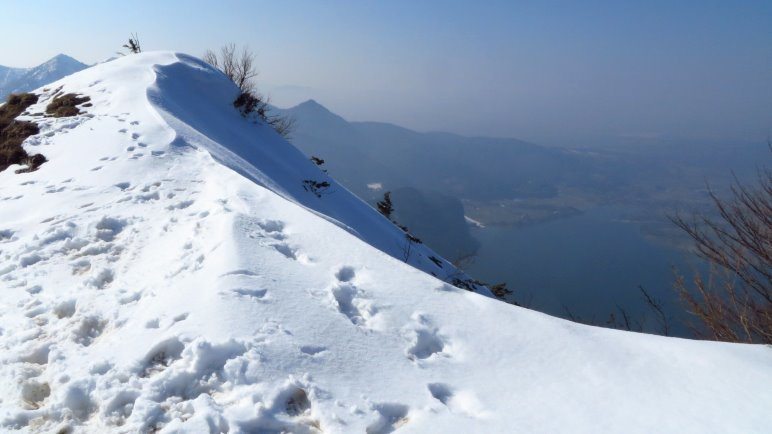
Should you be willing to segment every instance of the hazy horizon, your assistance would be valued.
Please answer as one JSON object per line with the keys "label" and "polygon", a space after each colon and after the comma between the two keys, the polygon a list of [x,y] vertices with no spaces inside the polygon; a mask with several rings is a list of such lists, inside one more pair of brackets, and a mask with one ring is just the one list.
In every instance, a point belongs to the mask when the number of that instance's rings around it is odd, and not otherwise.
{"label": "hazy horizon", "polygon": [[166,2],[158,4],[142,0],[125,7],[106,4],[87,5],[46,2],[5,4],[6,23],[0,32],[0,65],[19,67],[34,66],[61,52],[89,64],[113,56],[131,32],[138,33],[145,50],[175,50],[199,56],[207,49],[231,42],[250,46],[258,56],[260,88],[284,108],[312,98],[348,120],[390,122],[420,131],[445,131],[468,135],[500,136],[559,145],[623,142],[627,140],[680,139],[715,141],[765,141],[772,127],[772,3],[757,1],[731,3],[715,1],[657,2],[493,2],[473,7],[459,2],[406,2],[372,3],[350,2],[294,2],[290,5],[246,2]]}

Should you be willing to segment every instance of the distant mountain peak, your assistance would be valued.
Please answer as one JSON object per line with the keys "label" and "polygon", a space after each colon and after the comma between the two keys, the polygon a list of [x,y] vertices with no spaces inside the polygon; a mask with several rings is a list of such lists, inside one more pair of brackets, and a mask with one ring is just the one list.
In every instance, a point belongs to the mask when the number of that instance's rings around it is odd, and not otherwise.
{"label": "distant mountain peak", "polygon": [[45,62],[32,68],[9,68],[5,74],[0,74],[0,98],[4,98],[8,94],[15,92],[20,92],[29,91],[60,79],[66,76],[84,69],[88,66],[66,54],[60,53]]}
{"label": "distant mountain peak", "polygon": [[83,63],[79,61],[70,56],[63,53],[59,53],[50,59],[46,62],[44,63],[48,63],[54,61],[63,61],[81,64]]}
{"label": "distant mountain peak", "polygon": [[292,108],[312,109],[317,110],[322,110],[326,112],[330,112],[331,113],[328,109],[319,103],[314,99],[309,99],[299,104]]}
{"label": "distant mountain peak", "polygon": [[309,99],[295,106],[282,110],[292,116],[298,115],[306,120],[306,121],[315,122],[321,121],[332,122],[336,124],[347,124],[346,120],[328,109],[314,99]]}
{"label": "distant mountain peak", "polygon": [[50,70],[53,68],[57,68],[61,69],[68,74],[74,72],[84,69],[88,66],[66,54],[60,53],[51,58],[42,64],[29,69],[30,71],[41,70]]}

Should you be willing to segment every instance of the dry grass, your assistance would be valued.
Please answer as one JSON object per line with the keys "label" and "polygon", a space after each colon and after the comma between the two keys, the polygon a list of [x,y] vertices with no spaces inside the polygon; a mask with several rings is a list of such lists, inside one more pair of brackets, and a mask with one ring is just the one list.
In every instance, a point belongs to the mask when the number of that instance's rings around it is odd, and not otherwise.
{"label": "dry grass", "polygon": [[75,116],[81,113],[77,106],[86,103],[91,99],[85,96],[79,96],[73,93],[70,93],[59,96],[53,98],[46,108],[46,113],[53,117],[68,117]]}
{"label": "dry grass", "polygon": [[38,96],[30,93],[10,95],[4,105],[0,107],[0,172],[15,164],[27,165],[28,168],[17,170],[17,173],[33,171],[46,161],[45,157],[40,154],[30,156],[23,148],[22,144],[26,138],[40,132],[35,122],[19,121],[15,119],[30,106],[38,102]]}

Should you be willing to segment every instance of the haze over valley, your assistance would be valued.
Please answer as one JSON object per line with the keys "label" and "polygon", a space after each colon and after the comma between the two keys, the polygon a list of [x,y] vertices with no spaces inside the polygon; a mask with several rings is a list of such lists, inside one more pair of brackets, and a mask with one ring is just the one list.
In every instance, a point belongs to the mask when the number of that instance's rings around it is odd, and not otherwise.
{"label": "haze over valley", "polygon": [[284,434],[533,433],[768,433],[772,420],[772,78],[770,70],[772,3],[765,1],[502,1],[205,1],[63,2],[45,1],[3,3],[0,31],[0,433]]}

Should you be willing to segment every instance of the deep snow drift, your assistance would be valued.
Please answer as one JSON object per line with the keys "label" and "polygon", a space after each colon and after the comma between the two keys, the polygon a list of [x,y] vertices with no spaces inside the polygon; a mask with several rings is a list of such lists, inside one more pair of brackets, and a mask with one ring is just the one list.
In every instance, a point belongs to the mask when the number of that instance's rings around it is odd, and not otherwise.
{"label": "deep snow drift", "polygon": [[444,260],[435,265],[430,250],[417,245],[404,264],[404,235],[376,212],[333,182],[329,193],[318,197],[303,189],[302,180],[328,178],[268,127],[247,121],[230,105],[237,91],[222,75],[189,56],[148,52],[101,64],[48,86],[30,113],[40,113],[56,88],[89,96],[93,105],[78,117],[55,119],[32,116],[42,130],[24,143],[29,153],[43,153],[49,160],[33,173],[15,174],[12,167],[0,174],[0,430],[102,432],[402,432],[761,432],[772,426],[772,348],[671,339],[582,326],[523,309],[447,284],[458,272]]}

